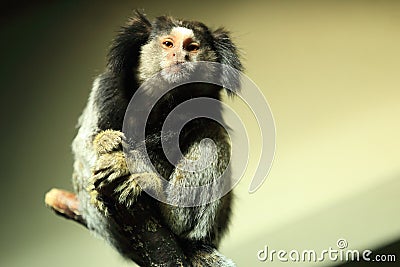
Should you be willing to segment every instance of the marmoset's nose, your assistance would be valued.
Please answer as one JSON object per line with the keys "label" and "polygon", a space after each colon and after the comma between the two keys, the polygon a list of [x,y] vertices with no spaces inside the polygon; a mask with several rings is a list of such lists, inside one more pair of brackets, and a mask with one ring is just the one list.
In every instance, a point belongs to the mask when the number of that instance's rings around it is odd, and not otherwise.
{"label": "marmoset's nose", "polygon": [[186,51],[182,48],[184,47],[177,47],[173,52],[173,60],[176,62],[183,62],[188,60],[188,56]]}

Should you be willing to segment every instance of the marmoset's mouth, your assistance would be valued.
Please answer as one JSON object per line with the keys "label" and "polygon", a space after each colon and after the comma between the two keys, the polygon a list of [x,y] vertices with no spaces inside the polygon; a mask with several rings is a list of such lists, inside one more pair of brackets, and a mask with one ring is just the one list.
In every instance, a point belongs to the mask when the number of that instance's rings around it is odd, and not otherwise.
{"label": "marmoset's mouth", "polygon": [[184,61],[176,61],[172,63],[167,67],[164,70],[171,73],[178,73],[176,72],[184,71],[189,68],[190,70],[190,62]]}
{"label": "marmoset's mouth", "polygon": [[165,79],[170,82],[177,82],[183,80],[185,80],[191,78],[190,73],[194,71],[194,67],[193,62],[181,61],[172,62],[169,66],[162,69],[161,74],[164,78]]}
{"label": "marmoset's mouth", "polygon": [[182,71],[182,70],[184,67],[183,63],[174,63],[172,64],[166,68],[167,73],[168,72],[175,73],[181,71]]}

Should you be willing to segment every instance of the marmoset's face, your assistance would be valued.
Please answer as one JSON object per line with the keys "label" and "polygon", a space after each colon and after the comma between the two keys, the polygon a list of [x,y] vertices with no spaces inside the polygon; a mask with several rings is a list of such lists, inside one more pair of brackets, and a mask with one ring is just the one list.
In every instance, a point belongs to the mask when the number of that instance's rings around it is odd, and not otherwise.
{"label": "marmoset's face", "polygon": [[191,62],[196,62],[199,55],[202,51],[201,50],[200,42],[196,39],[192,30],[182,27],[174,27],[168,35],[159,37],[158,40],[162,53],[162,59],[160,63],[160,67],[167,72],[172,75],[180,71],[182,63]]}
{"label": "marmoset's face", "polygon": [[162,75],[167,81],[176,82],[188,76],[193,67],[193,62],[197,62],[202,53],[200,42],[196,38],[192,30],[184,27],[174,27],[168,35],[161,36],[155,40],[160,47],[161,55],[160,66]]}
{"label": "marmoset's face", "polygon": [[216,54],[212,49],[212,44],[205,37],[206,33],[203,33],[197,29],[195,30],[188,27],[180,26],[174,26],[169,29],[165,29],[153,33],[148,43],[142,47],[139,68],[139,79],[143,82],[159,72],[164,79],[169,82],[177,82],[188,78],[195,67],[195,63],[201,61],[208,61],[215,62],[217,58]]}

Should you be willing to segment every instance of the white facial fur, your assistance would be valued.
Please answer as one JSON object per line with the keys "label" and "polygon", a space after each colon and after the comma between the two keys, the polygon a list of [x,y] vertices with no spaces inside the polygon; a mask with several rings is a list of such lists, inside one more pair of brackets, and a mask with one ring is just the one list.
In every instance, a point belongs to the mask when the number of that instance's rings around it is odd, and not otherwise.
{"label": "white facial fur", "polygon": [[[184,27],[174,27],[168,35],[155,38],[142,47],[141,55],[139,65],[139,79],[143,81],[148,80],[153,75],[162,70],[162,74],[167,81],[172,81],[187,75],[187,70],[174,65],[179,62],[179,63],[186,62],[185,58],[186,52],[183,48],[185,40],[194,39],[194,34],[192,30]],[[168,49],[162,47],[162,40],[166,38],[170,39],[173,43],[173,47]]]}
{"label": "white facial fur", "polygon": [[[138,77],[141,83],[149,79],[154,75],[160,72],[165,81],[170,82],[176,82],[190,77],[190,73],[194,70],[194,64],[190,64],[199,61],[208,61],[215,62],[217,58],[215,52],[211,50],[208,45],[199,43],[198,37],[196,37],[193,30],[185,27],[173,27],[170,32],[165,35],[156,36],[143,46],[142,45],[140,60],[139,62]],[[190,49],[194,42],[198,49],[194,50]],[[164,41],[170,42],[169,45],[165,45]]]}

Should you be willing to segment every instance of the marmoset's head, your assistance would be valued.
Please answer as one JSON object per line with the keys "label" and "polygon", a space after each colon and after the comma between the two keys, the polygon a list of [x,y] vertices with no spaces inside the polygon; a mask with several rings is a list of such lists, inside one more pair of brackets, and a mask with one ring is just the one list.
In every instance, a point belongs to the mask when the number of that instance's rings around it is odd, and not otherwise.
{"label": "marmoset's head", "polygon": [[201,61],[217,62],[218,58],[214,45],[214,39],[208,28],[203,24],[199,22],[193,22],[177,20],[170,17],[163,16],[157,18],[153,24],[151,33],[148,42],[142,47],[139,65],[139,79],[143,81],[148,79],[160,71],[162,77],[166,80],[172,82],[176,82],[188,77],[190,72],[194,67],[194,63]]}
{"label": "marmoset's head", "polygon": [[[188,77],[190,73],[195,67],[195,63],[200,61],[215,62],[227,65],[237,70],[242,70],[242,66],[238,56],[236,47],[231,40],[227,31],[221,28],[214,31],[210,30],[207,26],[200,22],[192,21],[178,20],[168,16],[157,17],[151,24],[145,16],[138,12],[136,16],[129,21],[127,26],[125,26],[115,40],[109,55],[109,66],[115,71],[132,73],[137,79],[140,84],[154,76],[156,74],[161,73],[162,77],[168,82],[178,82]],[[223,85],[238,87],[238,81],[228,81],[229,75],[225,75],[228,77],[222,77],[222,81],[226,81]]]}

